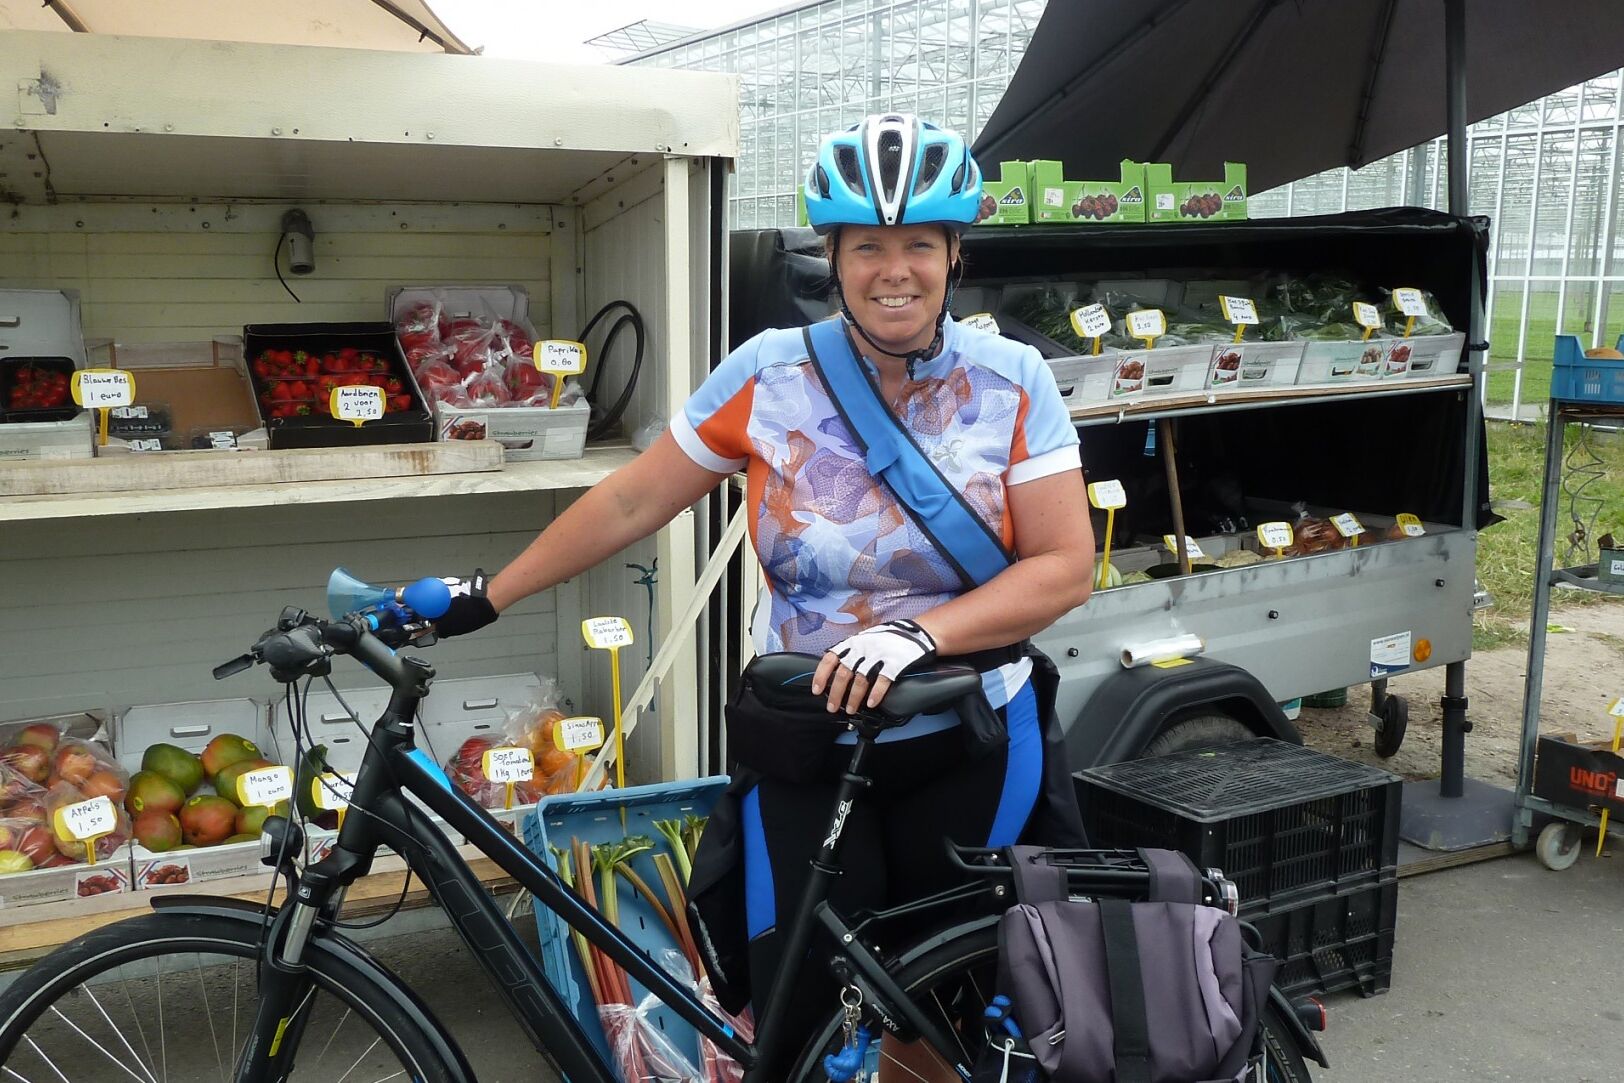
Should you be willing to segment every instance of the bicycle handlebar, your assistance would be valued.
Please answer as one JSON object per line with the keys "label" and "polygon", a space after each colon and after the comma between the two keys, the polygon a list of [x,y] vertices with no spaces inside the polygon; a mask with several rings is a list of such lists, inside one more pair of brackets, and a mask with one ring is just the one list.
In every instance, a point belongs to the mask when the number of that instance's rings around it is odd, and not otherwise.
{"label": "bicycle handlebar", "polygon": [[326,676],[334,655],[349,655],[366,666],[398,692],[419,686],[424,676],[420,667],[411,665],[396,653],[397,648],[413,645],[426,646],[434,642],[434,625],[407,609],[397,612],[361,612],[331,621],[319,619],[296,607],[285,608],[275,627],[266,631],[247,652],[215,668],[215,679],[223,679],[258,664],[267,664],[276,680],[286,684],[305,676]]}

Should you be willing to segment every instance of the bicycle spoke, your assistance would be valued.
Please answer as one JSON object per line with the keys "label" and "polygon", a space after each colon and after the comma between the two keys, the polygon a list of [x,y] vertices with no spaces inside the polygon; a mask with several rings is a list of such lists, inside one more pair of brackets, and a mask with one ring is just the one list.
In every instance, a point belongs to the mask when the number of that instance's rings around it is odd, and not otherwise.
{"label": "bicycle spoke", "polygon": [[239,1010],[240,970],[241,958],[233,962],[233,1010],[231,1018],[232,1026],[232,1034],[229,1049],[235,1062],[238,1056],[237,1037],[237,1029]]}
{"label": "bicycle spoke", "polygon": [[153,1059],[151,1055],[150,1044],[147,1039],[144,1028],[141,1023],[140,1015],[135,1006],[129,987],[129,979],[126,975],[124,966],[120,965],[118,969],[120,987],[123,991],[130,1014],[134,1022],[143,1045],[143,1049],[145,1053],[145,1066],[149,1076],[152,1076]]}
{"label": "bicycle spoke", "polygon": [[85,992],[114,1034],[124,1046],[137,1066],[142,1068],[150,1083],[158,1083],[152,1075],[147,1065],[143,1064],[123,1032],[113,1021],[91,988],[86,987]]}
{"label": "bicycle spoke", "polygon": [[[936,1005],[947,1030],[953,1035],[955,1043],[958,1045],[960,1057],[967,1064],[971,1059],[969,1051],[965,1046],[962,1038],[957,1031],[953,1028],[951,1015],[943,1004],[939,994],[933,989],[931,993],[932,1000]],[[932,1053],[940,1060],[940,1054],[931,1046]]]}
{"label": "bicycle spoke", "polygon": [[[92,1038],[82,1029],[57,1008],[53,1005],[49,1010],[80,1036],[91,1047],[101,1053],[116,1066],[122,1070],[138,1083],[146,1083],[141,1077],[137,1075],[115,1057],[103,1046]],[[52,1068],[61,1076],[60,1071],[52,1064]],[[30,1039],[30,1045],[34,1044]],[[37,1052],[39,1047],[35,1046]]]}
{"label": "bicycle spoke", "polygon": [[215,1031],[212,1008],[209,1001],[206,982],[203,972],[202,954],[197,952],[196,959],[196,967],[199,985],[199,990],[204,1012],[210,1032],[211,1042],[216,1058],[218,1074],[222,1083],[226,1083],[226,1070],[220,1054],[217,1036]]}
{"label": "bicycle spoke", "polygon": [[346,1072],[334,1083],[343,1083],[361,1064],[371,1052],[381,1041],[381,1037],[376,1037],[373,1041],[361,1054]]}
{"label": "bicycle spoke", "polygon": [[317,1058],[316,1066],[320,1066],[342,1027],[351,1015],[351,1010],[346,1008]]}
{"label": "bicycle spoke", "polygon": [[167,1083],[169,1077],[167,1065],[167,1041],[163,1017],[163,990],[162,986],[164,957],[160,956],[158,960],[157,1002],[158,1006],[158,1026],[164,1081]]}
{"label": "bicycle spoke", "polygon": [[31,1083],[31,1081],[14,1070],[4,1065],[0,1065],[0,1071],[6,1075],[23,1083]]}

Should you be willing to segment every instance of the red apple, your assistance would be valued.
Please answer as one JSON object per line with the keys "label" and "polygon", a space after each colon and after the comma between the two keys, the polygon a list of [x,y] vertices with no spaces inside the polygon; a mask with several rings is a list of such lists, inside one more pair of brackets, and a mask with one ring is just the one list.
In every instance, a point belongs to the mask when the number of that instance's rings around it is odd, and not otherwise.
{"label": "red apple", "polygon": [[77,742],[64,743],[57,751],[54,765],[56,777],[81,788],[101,765],[93,752],[84,744]]}
{"label": "red apple", "polygon": [[48,753],[53,752],[61,739],[61,733],[57,728],[46,723],[33,723],[24,727],[12,737],[11,745],[15,747],[30,745],[44,749]]}
{"label": "red apple", "polygon": [[0,753],[0,761],[33,783],[42,784],[49,778],[51,770],[51,753],[42,748],[32,745],[23,745]]}
{"label": "red apple", "polygon": [[39,866],[57,854],[53,833],[42,825],[28,828],[17,838],[15,849],[26,854]]}

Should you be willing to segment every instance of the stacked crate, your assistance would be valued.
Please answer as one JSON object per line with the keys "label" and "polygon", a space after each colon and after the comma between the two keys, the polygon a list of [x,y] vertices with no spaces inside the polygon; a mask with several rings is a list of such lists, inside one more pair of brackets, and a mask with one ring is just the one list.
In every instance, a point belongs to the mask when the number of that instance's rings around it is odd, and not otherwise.
{"label": "stacked crate", "polygon": [[1370,996],[1390,986],[1396,915],[1400,780],[1390,773],[1276,740],[1262,738],[1094,768],[1077,773],[1092,845],[1107,848],[1149,847],[1182,850],[1201,868],[1217,868],[1240,889],[1241,917],[1258,928],[1265,948],[1282,962],[1276,981],[1289,996],[1353,989]]}

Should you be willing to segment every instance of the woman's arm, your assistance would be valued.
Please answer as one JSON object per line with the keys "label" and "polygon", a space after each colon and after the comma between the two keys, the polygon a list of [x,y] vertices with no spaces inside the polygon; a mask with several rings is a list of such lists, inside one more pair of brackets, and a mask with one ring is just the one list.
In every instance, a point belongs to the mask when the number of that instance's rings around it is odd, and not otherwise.
{"label": "woman's arm", "polygon": [[668,430],[645,452],[592,487],[544,529],[525,550],[489,582],[487,596],[498,613],[525,597],[549,588],[588,569],[661,528],[729,476],[700,467],[677,444]]}
{"label": "woman's arm", "polygon": [[[988,582],[915,618],[936,643],[938,656],[959,655],[1014,643],[1047,627],[1065,613],[1085,602],[1091,592],[1094,566],[1094,544],[1082,472],[1071,469],[1007,488],[1007,512],[1012,518],[1017,562]],[[870,692],[866,678],[853,676],[832,654],[825,653],[813,678],[813,693],[819,694],[827,681],[832,711],[843,702],[848,712],[857,709],[866,691],[871,707],[882,699],[891,682],[880,676]]]}

